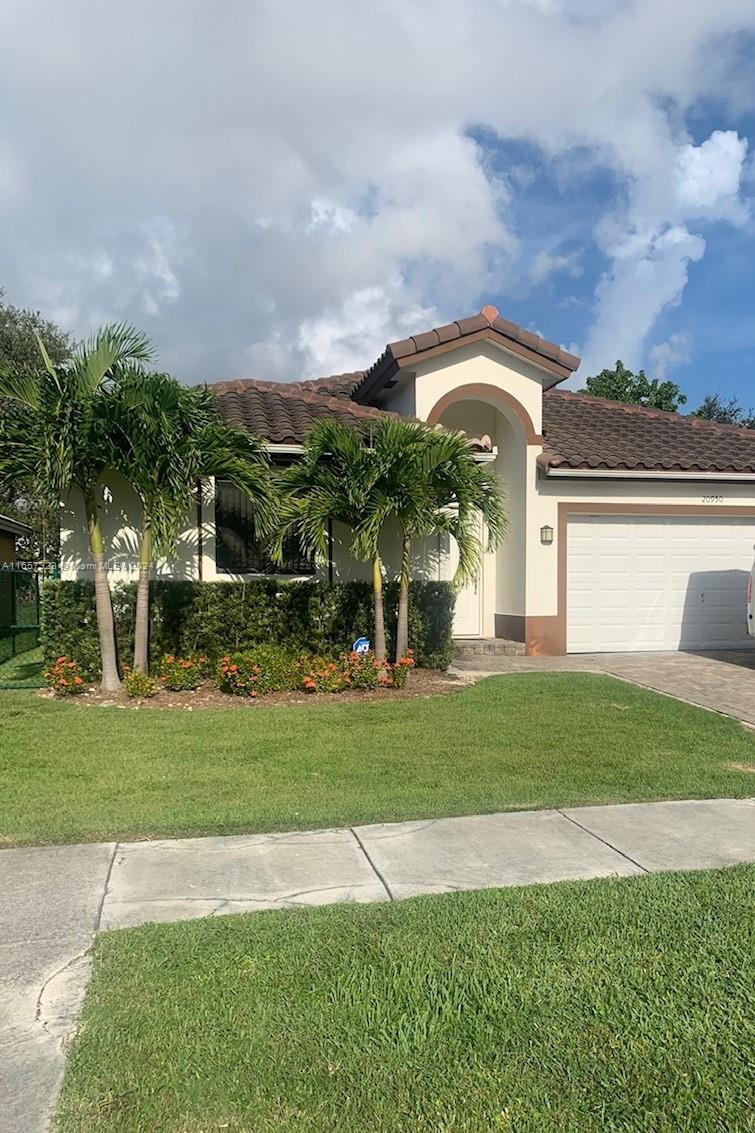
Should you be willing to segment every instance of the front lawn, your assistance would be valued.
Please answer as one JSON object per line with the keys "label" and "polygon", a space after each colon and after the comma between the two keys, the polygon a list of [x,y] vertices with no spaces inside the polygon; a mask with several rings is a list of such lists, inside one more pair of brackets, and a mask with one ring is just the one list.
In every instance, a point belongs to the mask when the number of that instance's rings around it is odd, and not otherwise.
{"label": "front lawn", "polygon": [[96,944],[93,978],[64,1083],[57,1128],[62,1133],[346,1133],[742,1133],[753,1128],[752,1101],[755,1000],[755,866],[727,870],[436,896],[383,906],[341,906],[220,918],[106,934]]}
{"label": "front lawn", "polygon": [[755,792],[755,737],[735,722],[603,675],[544,673],[494,677],[461,691],[437,697],[343,705],[336,696],[306,707],[248,707],[190,711],[92,707],[54,702],[23,692],[0,694],[0,840],[4,845],[281,830],[530,808],[666,798],[745,797]]}

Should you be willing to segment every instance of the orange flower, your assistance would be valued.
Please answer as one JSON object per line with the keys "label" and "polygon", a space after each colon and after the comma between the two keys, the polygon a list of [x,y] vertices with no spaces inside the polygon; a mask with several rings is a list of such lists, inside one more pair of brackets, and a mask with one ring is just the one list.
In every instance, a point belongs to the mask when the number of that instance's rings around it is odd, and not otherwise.
{"label": "orange flower", "polygon": [[82,678],[78,675],[74,677],[74,684],[78,686],[82,684],[83,682]]}

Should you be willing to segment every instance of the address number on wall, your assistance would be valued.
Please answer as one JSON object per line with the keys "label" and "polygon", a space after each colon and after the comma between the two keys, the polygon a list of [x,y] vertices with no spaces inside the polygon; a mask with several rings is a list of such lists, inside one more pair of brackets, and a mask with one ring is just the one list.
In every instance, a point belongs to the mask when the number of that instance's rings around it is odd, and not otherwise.
{"label": "address number on wall", "polygon": [[714,495],[704,495],[702,498],[702,502],[705,504],[718,504],[724,502],[724,497],[721,495]]}

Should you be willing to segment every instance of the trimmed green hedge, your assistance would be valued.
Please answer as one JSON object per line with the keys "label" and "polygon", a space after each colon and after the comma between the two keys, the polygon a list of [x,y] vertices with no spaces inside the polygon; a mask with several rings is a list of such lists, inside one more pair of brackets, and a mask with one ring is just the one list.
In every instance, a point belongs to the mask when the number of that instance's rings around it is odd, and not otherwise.
{"label": "trimmed green hedge", "polygon": [[[262,578],[248,582],[152,582],[151,592],[150,656],[156,662],[166,653],[181,655],[204,653],[214,663],[227,652],[244,651],[267,643],[323,655],[348,650],[359,635],[374,637],[372,590],[368,582],[354,582],[331,585],[317,581],[296,582]],[[82,673],[91,680],[100,674],[93,582],[83,581],[46,581],[41,590],[41,639],[47,664],[63,653],[77,661]],[[452,657],[452,624],[455,599],[450,582],[415,582],[410,583],[409,642],[419,666],[446,669]],[[120,661],[128,663],[132,657],[135,596],[135,583],[122,583],[112,589]],[[386,628],[392,653],[396,627],[398,583],[385,586]]]}

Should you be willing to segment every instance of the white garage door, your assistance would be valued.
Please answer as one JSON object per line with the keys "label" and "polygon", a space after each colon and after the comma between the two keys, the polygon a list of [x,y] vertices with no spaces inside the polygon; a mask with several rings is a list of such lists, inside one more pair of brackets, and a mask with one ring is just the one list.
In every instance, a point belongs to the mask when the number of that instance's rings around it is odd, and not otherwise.
{"label": "white garage door", "polygon": [[747,577],[753,562],[755,519],[595,516],[586,515],[569,517],[567,543],[567,650],[573,652],[740,648],[753,645],[745,630]]}

